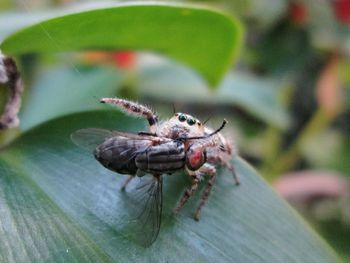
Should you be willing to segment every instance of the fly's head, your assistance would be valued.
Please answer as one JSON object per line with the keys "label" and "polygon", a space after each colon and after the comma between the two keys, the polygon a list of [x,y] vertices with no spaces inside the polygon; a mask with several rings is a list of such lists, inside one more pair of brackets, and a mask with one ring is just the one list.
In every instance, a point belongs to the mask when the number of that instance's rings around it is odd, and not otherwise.
{"label": "fly's head", "polygon": [[207,160],[206,149],[201,147],[195,147],[197,146],[196,144],[192,144],[187,150],[186,155],[186,167],[191,171],[195,171],[199,169]]}

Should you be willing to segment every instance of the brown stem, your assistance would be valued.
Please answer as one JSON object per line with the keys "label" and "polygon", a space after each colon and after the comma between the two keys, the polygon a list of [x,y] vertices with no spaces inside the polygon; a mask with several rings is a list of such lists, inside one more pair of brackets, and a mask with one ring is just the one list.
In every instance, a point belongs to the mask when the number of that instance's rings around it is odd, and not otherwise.
{"label": "brown stem", "polygon": [[16,127],[19,125],[18,113],[21,105],[21,99],[24,87],[19,73],[15,62],[12,58],[4,56],[0,50],[0,83],[6,84],[10,91],[7,100],[4,110],[0,118],[0,129],[6,129]]}

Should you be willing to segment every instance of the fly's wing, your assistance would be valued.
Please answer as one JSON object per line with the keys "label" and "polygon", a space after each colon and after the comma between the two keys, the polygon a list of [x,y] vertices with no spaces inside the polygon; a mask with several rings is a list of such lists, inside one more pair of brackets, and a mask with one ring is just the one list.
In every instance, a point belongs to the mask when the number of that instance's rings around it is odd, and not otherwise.
{"label": "fly's wing", "polygon": [[[127,236],[134,240],[141,245],[148,248],[156,239],[160,230],[162,211],[162,175],[156,176],[147,174],[143,176],[135,178],[129,183],[122,201],[125,206],[126,217],[124,218],[121,231]],[[102,129],[89,128],[75,131],[71,136],[72,141],[78,146],[89,151],[94,151],[96,159],[102,159],[104,163],[108,162],[107,168],[122,173],[130,173],[131,169],[127,164],[138,154],[143,152],[151,145],[154,140],[158,140],[154,136],[140,135],[120,132]],[[158,143],[162,144],[169,140],[164,139],[159,139]]]}
{"label": "fly's wing", "polygon": [[126,208],[128,211],[129,220],[126,222],[126,226],[123,230],[124,234],[144,247],[149,247],[156,239],[159,233],[161,223],[162,211],[162,176],[154,176],[149,174],[142,177],[137,177],[132,180],[128,186],[125,195]]}
{"label": "fly's wing", "polygon": [[105,140],[114,136],[118,133],[116,132],[111,130],[94,128],[89,128],[85,129],[81,129],[74,132],[70,136],[73,143],[77,145],[77,146],[86,150],[91,151],[95,150],[96,147],[105,141]]}
{"label": "fly's wing", "polygon": [[157,139],[157,137],[145,135],[141,135],[130,133],[125,133],[112,130],[96,128],[87,128],[85,129],[81,129],[76,131],[71,134],[71,138],[72,142],[81,148],[89,151],[93,151],[98,146],[110,138],[118,136],[121,137],[136,141],[144,141],[146,140],[153,141]]}

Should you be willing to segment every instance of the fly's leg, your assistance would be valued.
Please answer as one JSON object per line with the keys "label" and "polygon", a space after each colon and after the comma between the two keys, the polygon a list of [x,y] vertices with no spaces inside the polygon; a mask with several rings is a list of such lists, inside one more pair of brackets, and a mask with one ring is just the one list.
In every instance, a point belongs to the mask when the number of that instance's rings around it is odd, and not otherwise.
{"label": "fly's leg", "polygon": [[202,195],[201,200],[196,210],[194,217],[197,222],[200,218],[201,210],[206,203],[211,192],[211,191],[216,179],[216,170],[214,166],[209,164],[204,164],[198,171],[204,174],[208,174],[210,177],[210,179],[208,181],[204,191]]}
{"label": "fly's leg", "polygon": [[157,128],[158,120],[157,116],[152,110],[145,106],[134,102],[118,98],[103,98],[99,101],[102,103],[110,104],[115,106],[119,108],[123,111],[129,113],[138,117],[142,117],[146,118],[149,124],[150,129],[149,127],[151,133],[155,133]]}
{"label": "fly's leg", "polygon": [[[125,191],[125,190],[127,186],[134,177],[135,179],[135,176],[140,177],[145,176],[143,175],[147,174],[139,169],[137,170],[135,175],[129,175],[127,179],[124,182],[121,188],[121,191]],[[154,177],[160,177],[158,176],[154,175],[156,176]]]}
{"label": "fly's leg", "polygon": [[127,186],[134,177],[135,176],[129,175],[128,177],[123,184],[121,188],[121,191],[125,191],[125,190]]}
{"label": "fly's leg", "polygon": [[192,177],[192,183],[190,187],[186,189],[186,190],[183,195],[183,196],[177,206],[174,210],[175,213],[178,213],[183,207],[188,200],[193,194],[197,189],[200,181],[200,174],[196,172],[195,172]]}

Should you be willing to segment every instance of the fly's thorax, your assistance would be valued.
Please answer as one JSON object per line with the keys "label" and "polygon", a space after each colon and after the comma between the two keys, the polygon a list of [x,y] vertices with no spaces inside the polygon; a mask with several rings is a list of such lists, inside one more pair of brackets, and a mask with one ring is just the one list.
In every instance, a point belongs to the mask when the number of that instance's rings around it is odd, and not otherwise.
{"label": "fly's thorax", "polygon": [[136,156],[135,162],[137,167],[142,171],[155,174],[162,174],[166,173],[170,174],[182,169],[185,164],[185,155],[184,144],[179,142],[174,141],[170,141],[149,148]]}

